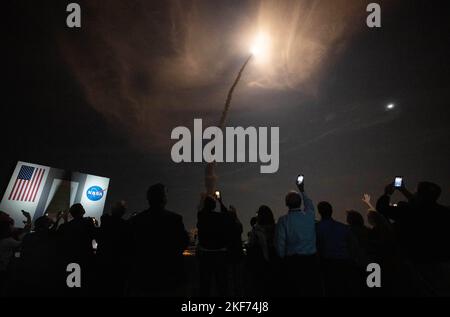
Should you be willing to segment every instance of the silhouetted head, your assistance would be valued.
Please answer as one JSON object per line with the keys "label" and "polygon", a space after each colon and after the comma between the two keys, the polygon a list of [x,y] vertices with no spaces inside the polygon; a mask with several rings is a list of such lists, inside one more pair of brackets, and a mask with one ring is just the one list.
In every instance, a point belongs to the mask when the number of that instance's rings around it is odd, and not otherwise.
{"label": "silhouetted head", "polygon": [[288,193],[285,198],[285,202],[286,206],[290,209],[296,209],[301,207],[302,199],[299,193],[295,191],[292,191]]}
{"label": "silhouetted head", "polygon": [[257,214],[257,222],[258,224],[264,226],[269,225],[273,225],[276,223],[275,222],[272,210],[267,206],[265,205],[263,205],[259,207]]}
{"label": "silhouetted head", "polygon": [[333,211],[332,206],[329,202],[323,201],[317,205],[318,211],[322,219],[328,219],[332,218],[332,215]]}
{"label": "silhouetted head", "polygon": [[206,211],[211,212],[209,211],[214,211],[216,207],[216,202],[215,198],[209,195],[205,197],[203,205],[203,210]]}
{"label": "silhouetted head", "polygon": [[161,208],[166,206],[167,200],[167,192],[166,187],[162,184],[160,182],[149,187],[148,191],[147,192],[147,199],[151,207],[157,207]]}
{"label": "silhouetted head", "polygon": [[250,220],[250,224],[252,228],[257,222],[257,217],[252,217]]}
{"label": "silhouetted head", "polygon": [[347,223],[351,226],[359,227],[363,227],[364,225],[364,219],[362,215],[358,211],[352,210],[350,210],[346,212],[347,216],[346,219]]}
{"label": "silhouetted head", "polygon": [[44,215],[36,219],[36,220],[34,223],[34,230],[37,232],[47,231],[52,226],[53,222],[49,217]]}
{"label": "silhouetted head", "polygon": [[429,182],[420,182],[418,185],[416,196],[419,200],[420,202],[425,203],[437,203],[435,202],[439,199],[441,192],[441,187],[436,184]]}
{"label": "silhouetted head", "polygon": [[69,210],[69,211],[71,215],[74,219],[78,218],[82,218],[83,217],[85,213],[85,208],[84,210],[83,206],[79,203],[72,205]]}
{"label": "silhouetted head", "polygon": [[10,225],[14,225],[14,221],[9,215],[9,214],[3,211],[0,211],[0,223]]}
{"label": "silhouetted head", "polygon": [[124,201],[119,201],[114,204],[111,209],[111,214],[114,218],[115,217],[121,218],[126,212],[126,202]]}

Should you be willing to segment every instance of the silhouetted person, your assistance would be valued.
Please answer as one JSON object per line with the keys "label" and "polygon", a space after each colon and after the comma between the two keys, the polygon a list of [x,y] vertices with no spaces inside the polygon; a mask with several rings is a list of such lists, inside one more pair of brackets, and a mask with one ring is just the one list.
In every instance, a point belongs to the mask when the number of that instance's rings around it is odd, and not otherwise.
{"label": "silhouetted person", "polygon": [[252,217],[250,220],[250,226],[251,230],[247,233],[247,238],[249,239],[251,232],[251,231],[256,223],[257,223],[257,217]]}
{"label": "silhouetted person", "polygon": [[14,220],[6,213],[0,210],[0,295],[4,294],[8,275],[7,271],[11,260],[14,255],[15,250],[19,249],[20,242],[13,238],[12,235]]}
{"label": "silhouetted person", "polygon": [[369,230],[369,255],[372,261],[382,261],[384,258],[394,256],[396,253],[396,241],[395,236],[392,225],[389,222],[382,214],[376,211],[369,211],[367,215],[368,222],[371,226]]}
{"label": "silhouetted person", "polygon": [[58,230],[61,237],[62,248],[66,256],[66,260],[78,263],[92,262],[94,256],[93,241],[95,238],[95,233],[96,229],[92,218],[88,217],[84,217],[85,211],[81,204],[77,203],[70,207],[69,212],[73,219],[69,222],[62,224]]}
{"label": "silhouetted person", "polygon": [[373,289],[377,294],[385,296],[394,294],[399,280],[400,274],[403,268],[399,266],[397,243],[392,225],[389,222],[382,214],[377,211],[369,211],[367,215],[368,222],[370,226],[369,233],[369,243],[368,254],[369,262],[379,264],[383,269],[383,287],[380,289]]}
{"label": "silhouetted person", "polygon": [[437,203],[441,193],[441,188],[436,184],[429,182],[419,182],[416,194],[411,194],[404,185],[398,190],[407,198],[408,202],[403,202],[395,206],[390,206],[390,198],[396,189],[392,184],[386,185],[385,192],[379,199],[376,207],[378,211],[391,220],[395,221],[395,230],[402,246],[406,250],[408,257],[412,259],[416,262],[448,262],[450,259],[450,252],[447,243],[450,237],[448,229],[450,218],[450,209]]}
{"label": "silhouetted person", "polygon": [[167,202],[167,194],[166,187],[162,184],[156,184],[149,187],[147,194],[149,208],[130,219],[135,247],[134,245],[135,255],[133,261],[134,269],[133,267],[132,291],[138,295],[174,296],[176,295],[181,296],[184,294],[179,294],[184,278],[183,252],[188,245],[189,238],[184,226],[183,220],[181,216],[165,209]]}
{"label": "silhouetted person", "polygon": [[220,198],[220,202],[222,207],[222,212],[226,213],[230,219],[230,243],[228,247],[228,255],[227,255],[230,267],[230,288],[231,296],[238,296],[242,295],[242,260],[244,255],[243,251],[242,240],[243,227],[238,217],[236,208],[232,206],[228,209],[224,206]]}
{"label": "silhouetted person", "polygon": [[258,255],[256,255],[259,259],[263,261],[270,262],[276,256],[276,252],[274,243],[275,239],[275,222],[274,217],[272,211],[268,206],[262,205],[258,210],[256,219],[256,224],[254,225],[250,234],[249,247],[253,248]]}
{"label": "silhouetted person", "polygon": [[276,260],[277,258],[274,241],[275,241],[275,220],[271,209],[267,206],[263,205],[258,209],[257,216],[257,221],[249,235],[248,250],[248,265],[247,270],[249,275],[251,275],[251,282],[253,287],[251,289],[252,295],[261,295],[266,296],[274,294],[274,280]]}
{"label": "silhouetted person", "polygon": [[79,264],[82,271],[82,286],[80,289],[74,288],[68,289],[66,290],[75,295],[83,295],[91,294],[94,276],[94,256],[93,241],[95,238],[96,229],[93,218],[85,217],[85,210],[81,204],[77,203],[70,207],[69,212],[73,219],[72,220],[61,225],[58,230],[59,242],[59,248],[63,256],[63,269],[65,270],[67,265],[71,263],[75,263]]}
{"label": "silhouetted person", "polygon": [[128,275],[130,267],[130,257],[132,256],[133,246],[131,232],[129,223],[122,218],[126,211],[125,201],[121,201],[114,204],[110,214],[104,214],[101,218],[101,226],[98,231],[97,240],[98,244],[97,249],[97,258],[101,289],[99,290],[102,295],[119,296],[124,294],[126,279]]}
{"label": "silhouetted person", "polygon": [[349,227],[344,224],[333,219],[332,215],[333,209],[330,203],[323,201],[318,204],[317,207],[321,218],[316,227],[317,233],[317,245],[320,257],[323,259],[346,260],[350,260],[349,248],[351,233]]}
{"label": "silhouetted person", "polygon": [[22,280],[21,285],[22,291],[21,295],[34,296],[53,296],[58,295],[58,269],[61,268],[57,242],[57,238],[53,221],[48,216],[40,216],[34,223],[34,231],[25,235],[22,241],[20,263],[21,261]]}
{"label": "silhouetted person", "polygon": [[[316,242],[315,219],[315,215],[313,202],[306,194],[304,190],[304,184],[298,185],[300,193],[296,192],[290,192],[286,195],[285,200],[286,205],[289,209],[287,214],[279,218],[276,229],[276,247],[278,255],[283,259],[285,264],[284,277],[286,286],[287,296],[317,296],[321,294],[320,279],[318,269]],[[302,195],[304,202],[304,209],[301,209],[302,199]]]}
{"label": "silhouetted person", "polygon": [[333,209],[330,203],[322,201],[317,206],[321,219],[317,224],[316,228],[317,234],[317,247],[321,262],[321,267],[325,293],[326,296],[347,296],[353,293],[352,283],[354,283],[352,276],[353,267],[352,264],[351,251],[357,240],[353,237],[349,227],[333,219],[332,215]]}
{"label": "silhouetted person", "polygon": [[367,253],[369,246],[369,229],[365,225],[363,216],[358,211],[350,210],[345,213],[347,214],[346,219],[349,226],[350,230],[357,241],[358,248],[355,250],[353,252],[357,265],[365,269],[368,263]]}
{"label": "silhouetted person", "polygon": [[199,241],[197,255],[199,260],[200,288],[200,296],[209,296],[213,295],[214,283],[215,282],[218,296],[224,296],[228,295],[228,285],[227,281],[228,269],[228,251],[232,241],[233,223],[228,215],[223,212],[215,212],[216,202],[214,198],[210,196],[205,196],[202,210],[198,212],[197,219],[198,237]]}
{"label": "silhouetted person", "polygon": [[[401,264],[401,260],[399,252],[397,238],[392,225],[386,217],[375,208],[371,203],[371,198],[369,194],[364,194],[363,201],[368,207],[367,219],[370,227],[369,231],[367,252],[368,262],[373,263],[378,263],[383,269],[383,276],[384,284],[382,288],[378,289],[366,289],[373,295],[377,295],[386,296],[400,293],[399,286],[405,290],[410,288],[405,281],[405,266]],[[405,292],[401,291],[402,295]]]}
{"label": "silhouetted person", "polygon": [[354,278],[353,284],[356,294],[354,295],[366,296],[368,291],[366,282],[367,274],[366,267],[370,263],[368,255],[369,249],[369,236],[370,230],[365,224],[363,216],[360,212],[353,210],[346,211],[347,216],[346,219],[350,229],[357,242],[351,250],[351,255],[355,263],[353,274]]}
{"label": "silhouetted person", "polygon": [[16,263],[17,262],[14,256],[15,252],[19,250],[23,236],[27,234],[31,227],[31,217],[29,213],[22,210],[22,213],[26,219],[24,222],[24,229],[19,229],[14,227],[15,224],[13,219],[6,213],[0,210],[0,295],[6,294],[7,295],[14,295],[15,289],[14,282],[18,280],[19,276]]}

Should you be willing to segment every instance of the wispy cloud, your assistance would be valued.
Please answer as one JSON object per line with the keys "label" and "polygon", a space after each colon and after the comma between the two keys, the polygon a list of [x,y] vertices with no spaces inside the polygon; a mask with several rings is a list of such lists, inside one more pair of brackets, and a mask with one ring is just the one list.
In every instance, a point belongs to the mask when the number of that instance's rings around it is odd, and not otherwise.
{"label": "wispy cloud", "polygon": [[342,48],[354,31],[353,22],[366,11],[359,1],[344,0],[322,1],[315,0],[255,1],[168,1],[154,2],[139,0],[130,0],[125,2],[85,1],[82,6],[85,13],[82,31],[71,35],[66,35],[60,39],[62,51],[71,69],[83,88],[88,102],[97,111],[103,114],[112,124],[129,133],[130,139],[142,149],[152,149],[167,145],[171,129],[196,117],[211,119],[219,116],[227,89],[241,60],[247,53],[249,38],[261,29],[268,32],[273,40],[270,62],[263,66],[250,67],[243,84],[251,85],[260,89],[294,89],[313,92],[323,69]]}

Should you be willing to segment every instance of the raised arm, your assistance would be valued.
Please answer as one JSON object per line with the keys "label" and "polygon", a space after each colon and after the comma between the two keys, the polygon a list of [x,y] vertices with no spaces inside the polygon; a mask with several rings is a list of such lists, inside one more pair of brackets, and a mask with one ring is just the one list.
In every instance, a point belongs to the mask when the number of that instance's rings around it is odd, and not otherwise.
{"label": "raised arm", "polygon": [[376,211],[376,208],[372,205],[371,200],[371,196],[368,194],[364,194],[362,200],[368,207],[369,209],[369,211]]}
{"label": "raised arm", "polygon": [[59,211],[56,217],[56,219],[52,226],[50,228],[51,231],[56,231],[58,228],[60,220],[64,218],[64,213],[65,215],[66,211],[62,210],[60,211]]}
{"label": "raised arm", "polygon": [[304,211],[307,212],[313,212],[315,211],[313,202],[305,192],[302,193],[304,205]]}
{"label": "raised arm", "polygon": [[220,208],[222,213],[228,213],[229,211],[228,209],[223,202],[222,199],[218,199],[218,200],[220,204]]}
{"label": "raised arm", "polygon": [[26,220],[23,221],[24,225],[24,230],[25,232],[29,232],[31,229],[32,225],[32,221],[30,213],[27,212],[23,210],[21,210],[22,213]]}
{"label": "raised arm", "polygon": [[413,194],[406,188],[405,183],[403,180],[402,185],[399,189],[399,190],[405,197],[409,201],[413,198]]}
{"label": "raised arm", "polygon": [[303,196],[304,210],[306,212],[314,212],[314,205],[312,201],[306,193],[305,190],[304,186],[304,182],[300,183],[302,184],[297,184],[298,189],[302,195]]}

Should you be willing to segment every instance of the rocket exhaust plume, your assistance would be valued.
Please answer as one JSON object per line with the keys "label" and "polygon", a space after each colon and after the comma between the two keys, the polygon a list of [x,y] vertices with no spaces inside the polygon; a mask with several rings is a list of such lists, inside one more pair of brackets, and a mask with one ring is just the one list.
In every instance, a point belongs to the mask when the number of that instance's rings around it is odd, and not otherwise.
{"label": "rocket exhaust plume", "polygon": [[253,55],[250,55],[246,60],[240,70],[234,82],[230,88],[228,93],[223,112],[222,113],[221,118],[219,123],[219,127],[223,130],[224,129],[228,113],[231,103],[233,93],[235,88],[239,82],[243,72],[245,69],[248,63],[251,59]]}
{"label": "rocket exhaust plume", "polygon": [[[225,126],[226,121],[231,104],[233,93],[235,88],[239,82],[242,75],[247,65],[251,59],[253,55],[251,54],[246,60],[239,71],[237,76],[235,80],[230,88],[228,92],[227,97],[225,104],[219,123],[219,127],[223,130]],[[212,195],[216,190],[217,176],[215,173],[216,162],[206,164],[205,175],[205,183],[206,191],[208,195]]]}

